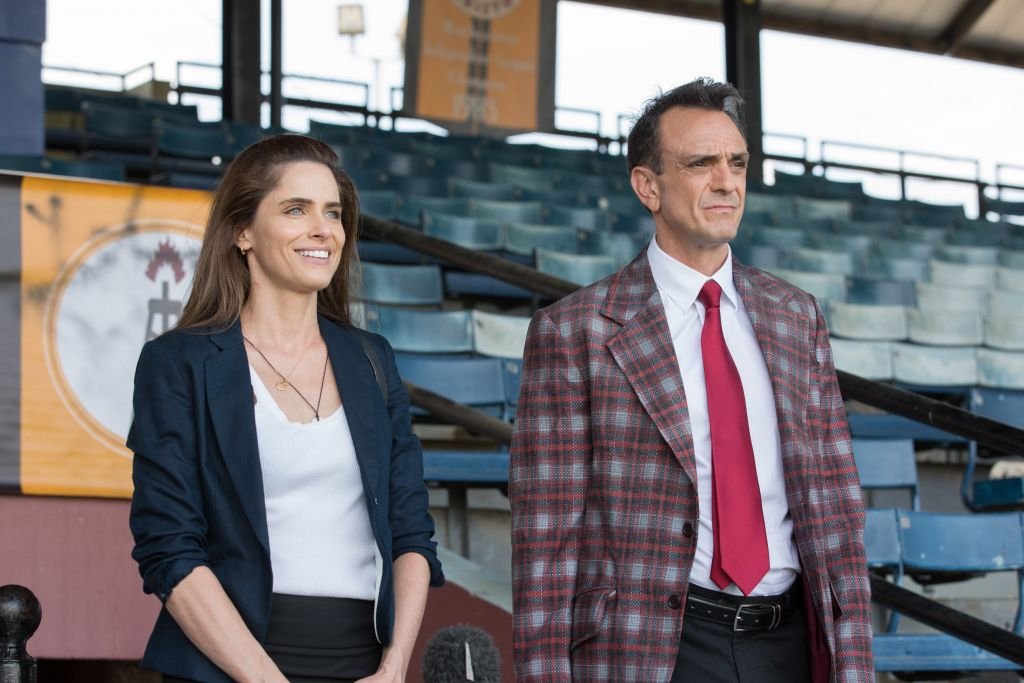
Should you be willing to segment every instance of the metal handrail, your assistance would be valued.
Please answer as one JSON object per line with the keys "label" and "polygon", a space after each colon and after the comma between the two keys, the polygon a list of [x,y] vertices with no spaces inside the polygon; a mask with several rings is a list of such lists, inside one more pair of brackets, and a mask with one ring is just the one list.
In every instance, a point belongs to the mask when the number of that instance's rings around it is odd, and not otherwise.
{"label": "metal handrail", "polygon": [[47,65],[43,65],[41,69],[69,73],[76,73],[102,77],[107,78],[116,78],[120,80],[122,92],[127,90],[127,78],[136,73],[148,69],[150,72],[150,80],[155,80],[156,76],[155,69],[155,62],[150,62],[124,72],[118,72],[72,67]]}

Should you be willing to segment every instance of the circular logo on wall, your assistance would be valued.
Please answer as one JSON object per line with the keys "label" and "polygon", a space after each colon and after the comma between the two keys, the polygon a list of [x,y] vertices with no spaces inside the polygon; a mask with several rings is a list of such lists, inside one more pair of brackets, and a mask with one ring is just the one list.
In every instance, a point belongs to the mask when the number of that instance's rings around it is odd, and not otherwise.
{"label": "circular logo on wall", "polygon": [[201,228],[188,223],[164,220],[144,220],[102,231],[80,247],[57,275],[44,313],[44,352],[48,372],[65,406],[85,429],[100,441],[121,453],[132,418],[132,399],[135,364],[144,343],[171,328],[179,319],[199,254]]}
{"label": "circular logo on wall", "polygon": [[477,19],[488,20],[498,19],[508,14],[521,4],[521,0],[452,0],[453,4],[465,13]]}

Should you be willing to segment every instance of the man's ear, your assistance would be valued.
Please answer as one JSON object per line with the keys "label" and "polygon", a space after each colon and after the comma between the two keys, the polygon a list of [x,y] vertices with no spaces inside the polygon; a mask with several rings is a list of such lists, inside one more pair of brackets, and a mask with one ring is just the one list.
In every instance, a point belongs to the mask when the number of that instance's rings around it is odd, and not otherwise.
{"label": "man's ear", "polygon": [[639,199],[652,214],[656,212],[660,207],[660,202],[659,189],[655,179],[656,176],[650,168],[643,166],[635,166],[630,173],[630,180],[632,188]]}

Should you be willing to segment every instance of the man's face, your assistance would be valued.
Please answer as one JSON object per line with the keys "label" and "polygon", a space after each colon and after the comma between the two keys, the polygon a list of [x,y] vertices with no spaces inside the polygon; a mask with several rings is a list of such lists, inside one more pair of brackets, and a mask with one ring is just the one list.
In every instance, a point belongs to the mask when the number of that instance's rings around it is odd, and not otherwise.
{"label": "man's face", "polygon": [[724,112],[678,107],[666,111],[660,118],[660,147],[661,173],[641,167],[641,185],[647,189],[648,197],[638,188],[641,199],[653,213],[658,230],[659,245],[673,249],[677,258],[699,252],[718,251],[736,235],[744,207],[746,175],[749,156],[744,138],[732,120]]}

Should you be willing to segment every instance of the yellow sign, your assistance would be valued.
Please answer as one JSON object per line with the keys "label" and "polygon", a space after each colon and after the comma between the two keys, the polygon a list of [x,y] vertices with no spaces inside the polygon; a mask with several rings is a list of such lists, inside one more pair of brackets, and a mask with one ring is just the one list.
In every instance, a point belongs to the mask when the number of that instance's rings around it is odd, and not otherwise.
{"label": "yellow sign", "polygon": [[554,30],[554,3],[550,0],[414,0],[410,5],[410,17],[406,87],[407,103],[417,116],[452,123],[464,122],[471,127],[531,131],[551,128],[553,117]]}
{"label": "yellow sign", "polygon": [[23,493],[123,497],[131,495],[131,453],[123,446],[132,417],[131,404],[136,360],[144,343],[175,324],[190,284],[209,205],[209,194],[200,191],[26,177],[21,188],[21,343],[20,480]]}

